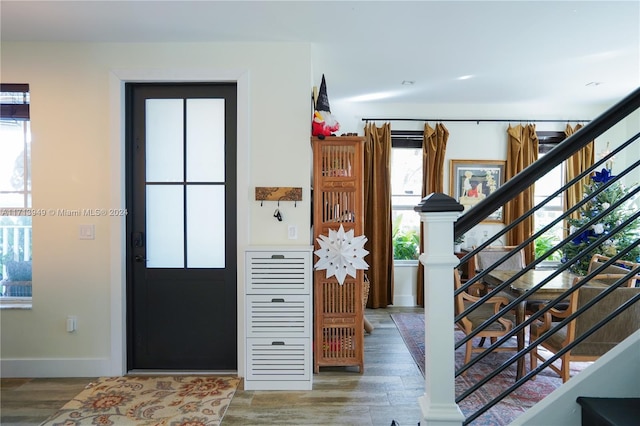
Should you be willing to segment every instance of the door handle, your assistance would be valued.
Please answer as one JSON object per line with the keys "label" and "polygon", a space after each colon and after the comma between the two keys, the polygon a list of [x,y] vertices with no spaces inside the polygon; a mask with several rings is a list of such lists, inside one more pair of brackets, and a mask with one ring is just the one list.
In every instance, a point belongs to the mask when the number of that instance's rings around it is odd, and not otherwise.
{"label": "door handle", "polygon": [[134,258],[135,261],[138,262],[142,262],[147,260],[144,256],[140,255],[135,255]]}

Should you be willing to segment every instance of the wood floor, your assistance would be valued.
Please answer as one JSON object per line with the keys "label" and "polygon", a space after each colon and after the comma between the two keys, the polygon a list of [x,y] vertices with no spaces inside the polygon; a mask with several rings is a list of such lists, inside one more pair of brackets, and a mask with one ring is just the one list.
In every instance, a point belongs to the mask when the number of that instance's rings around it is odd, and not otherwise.
{"label": "wood floor", "polygon": [[[408,351],[390,316],[393,311],[414,311],[418,308],[390,308],[367,310],[366,315],[375,328],[372,333],[365,335],[365,366],[363,375],[357,372],[357,368],[345,367],[321,368],[320,373],[313,376],[313,391],[244,391],[242,385],[236,393],[222,421],[222,425],[362,425],[389,426],[394,419],[401,425],[418,425],[420,414],[417,399],[424,391],[424,379]],[[38,425],[81,391],[92,378],[28,379],[1,378],[0,383],[0,422],[1,426],[22,425]]]}

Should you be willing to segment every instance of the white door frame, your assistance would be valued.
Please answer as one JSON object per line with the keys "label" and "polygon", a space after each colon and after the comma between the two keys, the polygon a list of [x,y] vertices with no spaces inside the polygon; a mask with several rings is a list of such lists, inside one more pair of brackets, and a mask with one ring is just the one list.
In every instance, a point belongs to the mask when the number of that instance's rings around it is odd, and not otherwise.
{"label": "white door frame", "polygon": [[[244,377],[245,336],[244,331],[244,267],[244,251],[249,241],[249,200],[247,196],[249,192],[249,75],[247,70],[200,69],[196,70],[170,69],[161,70],[153,69],[112,69],[109,76],[110,112],[110,159],[111,163],[110,200],[110,207],[121,209],[126,208],[125,166],[125,83],[177,82],[235,82],[237,86],[237,213],[238,220],[237,233],[237,257],[238,261],[237,276],[237,353],[238,376]],[[112,217],[110,223],[110,356],[108,375],[126,375],[127,338],[126,331],[126,227],[125,217]]]}

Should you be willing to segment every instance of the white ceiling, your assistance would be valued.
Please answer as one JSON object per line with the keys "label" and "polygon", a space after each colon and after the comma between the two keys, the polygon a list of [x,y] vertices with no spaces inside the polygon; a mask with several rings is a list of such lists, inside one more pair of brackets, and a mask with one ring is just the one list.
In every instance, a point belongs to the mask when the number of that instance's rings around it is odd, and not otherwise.
{"label": "white ceiling", "polygon": [[[640,86],[640,1],[254,1],[21,1],[0,0],[0,36],[2,41],[185,42],[219,41],[224,42],[308,42],[312,44],[314,80],[318,86],[323,72],[326,76],[330,102],[370,95],[387,96],[376,102],[439,103],[547,103],[612,104]],[[403,80],[415,81],[411,86],[401,84]]]}

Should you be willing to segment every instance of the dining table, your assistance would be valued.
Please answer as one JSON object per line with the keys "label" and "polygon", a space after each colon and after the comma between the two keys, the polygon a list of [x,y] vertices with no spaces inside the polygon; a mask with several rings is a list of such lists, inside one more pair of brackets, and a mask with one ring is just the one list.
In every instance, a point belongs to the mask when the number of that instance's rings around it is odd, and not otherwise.
{"label": "dining table", "polygon": [[[525,321],[527,301],[548,301],[553,300],[562,293],[571,288],[577,275],[565,269],[551,279],[535,292],[533,292],[517,304],[515,308],[515,315],[516,327]],[[526,293],[535,286],[550,276],[556,270],[540,270],[532,269],[527,271],[521,276],[514,280],[510,285],[505,287],[502,291],[514,299]],[[494,288],[512,278],[520,271],[498,270],[494,270],[487,273],[483,278],[483,282],[487,285],[488,289]],[[525,358],[524,356],[517,359],[516,381],[525,375]],[[524,328],[516,333],[518,353],[524,348],[525,344],[525,330]]]}

